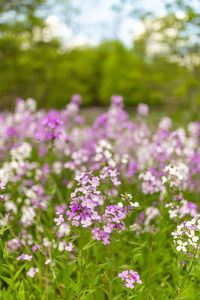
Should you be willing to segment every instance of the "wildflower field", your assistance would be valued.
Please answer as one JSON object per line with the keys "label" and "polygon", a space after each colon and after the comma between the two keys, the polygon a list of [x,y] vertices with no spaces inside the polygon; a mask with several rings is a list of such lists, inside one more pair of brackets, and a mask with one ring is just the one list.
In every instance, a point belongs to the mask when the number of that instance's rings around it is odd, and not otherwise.
{"label": "wildflower field", "polygon": [[123,97],[112,95],[110,107],[90,124],[80,113],[81,96],[75,94],[63,110],[37,110],[34,99],[23,100],[17,98],[14,112],[1,112],[0,117],[0,255],[0,300],[57,300],[86,299],[90,300],[151,299],[159,300],[172,299],[200,300],[200,221],[199,206],[200,184],[200,125],[198,121],[189,123],[177,128],[169,117],[162,117],[156,125],[149,122],[149,107],[145,104],[139,104],[134,118],[130,118],[123,106]]}

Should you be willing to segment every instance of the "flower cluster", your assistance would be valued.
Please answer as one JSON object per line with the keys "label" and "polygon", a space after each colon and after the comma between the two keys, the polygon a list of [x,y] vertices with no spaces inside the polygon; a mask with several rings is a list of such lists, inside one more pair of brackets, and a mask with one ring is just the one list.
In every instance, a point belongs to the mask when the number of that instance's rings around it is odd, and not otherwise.
{"label": "flower cluster", "polygon": [[55,140],[59,138],[62,132],[61,131],[61,126],[63,123],[60,119],[58,112],[54,111],[50,111],[45,117],[41,125],[42,125],[44,129],[38,132],[36,132],[36,139],[40,141],[47,142]]}
{"label": "flower cluster", "polygon": [[166,204],[166,208],[168,209],[169,217],[172,219],[181,219],[186,216],[189,215],[192,217],[196,217],[198,213],[197,205],[195,203],[191,202],[189,202],[186,200],[181,196],[175,196],[175,200],[171,202]]}
{"label": "flower cluster", "polygon": [[32,255],[24,254],[22,254],[22,255],[16,258],[16,260],[20,260],[31,261],[32,257]]}
{"label": "flower cluster", "polygon": [[174,239],[175,246],[177,251],[186,253],[190,254],[192,253],[194,254],[198,249],[199,251],[199,246],[200,226],[200,219],[196,219],[194,218],[190,220],[192,221],[185,221],[179,225],[177,227],[176,231],[175,231],[171,233]]}
{"label": "flower cluster", "polygon": [[142,280],[141,282],[139,274],[136,271],[130,270],[127,270],[123,271],[124,272],[118,274],[118,278],[119,276],[124,282],[125,287],[132,289],[134,289],[135,285],[135,283],[142,284]]}
{"label": "flower cluster", "polygon": [[137,107],[137,111],[140,115],[147,116],[149,112],[149,108],[148,105],[144,104],[145,103],[140,103]]}
{"label": "flower cluster", "polygon": [[[13,257],[18,270],[20,264],[32,264],[26,275],[33,279],[43,265],[45,270],[51,267],[64,257],[76,261],[79,252],[80,240],[83,236],[89,239],[89,247],[97,247],[101,243],[106,245],[116,238],[119,242],[125,241],[127,232],[133,237],[140,234],[142,238],[152,232],[157,232],[162,221],[162,213],[168,222],[180,224],[172,234],[177,251],[189,254],[199,251],[200,224],[197,200],[188,200],[200,192],[200,122],[195,122],[184,128],[174,129],[171,118],[165,117],[155,126],[150,126],[146,120],[150,108],[145,104],[140,104],[137,109],[137,115],[133,120],[125,110],[122,96],[114,95],[111,99],[111,104],[107,111],[96,117],[92,125],[86,123],[80,112],[81,95],[73,95],[71,101],[61,110],[36,110],[36,102],[32,99],[27,100],[17,99],[15,112],[0,112],[0,230],[3,242],[7,247],[9,259]],[[141,283],[138,274],[131,270],[122,272],[120,276],[127,287],[132,289],[135,283]],[[139,202],[134,202],[131,192],[141,200],[141,209],[133,214],[133,209],[139,207]],[[194,218],[189,222],[184,220],[189,217]],[[58,251],[63,251],[63,255],[58,255]],[[33,264],[38,262],[37,269]],[[58,259],[54,261],[54,254]],[[166,217],[168,212],[170,220]]]}
{"label": "flower cluster", "polygon": [[185,163],[181,162],[180,162],[173,165],[167,165],[164,170],[165,174],[166,175],[162,177],[162,183],[164,184],[168,184],[171,189],[181,189],[185,190],[187,187],[187,181],[188,167]]}
{"label": "flower cluster", "polygon": [[36,275],[34,274],[37,274],[39,272],[38,268],[35,268],[31,267],[27,273],[28,276],[32,278]]}
{"label": "flower cluster", "polygon": [[119,173],[116,168],[112,169],[112,168],[106,166],[106,167],[103,168],[100,172],[100,179],[106,179],[106,178],[110,179],[114,186],[118,186],[122,183],[121,182],[118,177],[119,175]]}
{"label": "flower cluster", "polygon": [[76,180],[81,187],[75,189],[75,190],[71,195],[71,201],[69,206],[70,210],[68,209],[66,213],[68,217],[67,220],[70,221],[73,226],[77,226],[88,227],[92,225],[95,221],[99,221],[100,217],[98,213],[95,208],[102,203],[103,199],[102,198],[101,192],[96,189],[100,183],[99,177],[93,175],[92,171],[87,173],[83,173],[83,172],[75,177]]}
{"label": "flower cluster", "polygon": [[109,205],[108,207],[107,205],[105,212],[102,216],[101,222],[103,227],[101,230],[99,227],[97,227],[93,229],[92,228],[93,238],[94,239],[99,241],[102,240],[104,245],[109,244],[110,242],[109,238],[110,238],[111,233],[118,228],[118,229],[125,230],[125,228],[123,220],[125,218],[125,214],[119,206],[113,205]]}

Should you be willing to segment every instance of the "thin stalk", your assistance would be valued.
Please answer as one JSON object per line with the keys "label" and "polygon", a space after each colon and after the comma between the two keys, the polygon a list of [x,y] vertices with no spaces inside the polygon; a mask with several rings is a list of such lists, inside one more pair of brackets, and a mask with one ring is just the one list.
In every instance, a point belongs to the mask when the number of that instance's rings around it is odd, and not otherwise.
{"label": "thin stalk", "polygon": [[83,264],[83,246],[82,248],[83,242],[82,244],[83,236],[82,228],[81,226],[80,233],[80,245],[79,260],[79,271],[78,284],[79,288],[78,297],[79,300],[81,299],[81,294],[82,284],[82,280]]}
{"label": "thin stalk", "polygon": [[113,276],[112,276],[114,279],[115,269],[115,259],[116,249],[115,245],[116,235],[115,230],[113,234],[112,247],[112,260],[113,264],[112,273]]}
{"label": "thin stalk", "polygon": [[[177,284],[175,288],[174,292],[172,296],[175,297],[176,295],[176,293],[178,293],[178,297],[180,297],[181,289],[180,276],[183,269],[183,265],[179,267],[177,282]],[[178,257],[178,262],[179,264],[181,260],[182,263],[182,256],[180,257]]]}
{"label": "thin stalk", "polygon": [[116,252],[115,245],[115,240],[116,238],[115,231],[113,231],[112,239],[110,244],[108,248],[109,256],[110,260],[112,264],[112,267],[110,271],[111,271],[110,277],[109,279],[106,273],[106,277],[109,284],[109,291],[112,298],[111,299],[113,298],[113,290],[112,285],[114,277],[115,271],[115,256]]}
{"label": "thin stalk", "polygon": [[148,292],[147,299],[149,300],[151,287],[151,280],[152,264],[152,257],[153,243],[153,239],[154,233],[152,229],[151,236],[151,240],[149,254],[149,263],[148,278]]}
{"label": "thin stalk", "polygon": [[178,287],[175,291],[172,296],[176,297],[175,296],[177,292],[178,293],[178,297],[180,297],[177,299],[180,299],[181,289],[182,288],[184,287],[184,284],[188,278],[191,272],[195,258],[199,247],[199,245],[198,245],[193,256],[190,268],[182,282],[179,282],[179,278],[182,270],[183,268],[184,267],[180,268],[180,269],[178,277]]}
{"label": "thin stalk", "polygon": [[188,272],[189,273],[187,273],[185,278],[181,284],[182,288],[185,282],[188,278],[191,272],[195,258],[199,247],[199,243],[198,245],[193,256],[190,268]]}

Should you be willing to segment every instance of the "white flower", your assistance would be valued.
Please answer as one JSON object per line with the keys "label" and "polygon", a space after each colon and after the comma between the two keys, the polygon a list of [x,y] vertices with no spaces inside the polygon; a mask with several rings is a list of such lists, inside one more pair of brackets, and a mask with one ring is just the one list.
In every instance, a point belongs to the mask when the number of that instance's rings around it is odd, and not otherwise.
{"label": "white flower", "polygon": [[199,237],[198,236],[194,236],[193,238],[192,236],[192,241],[196,243],[199,239]]}
{"label": "white flower", "polygon": [[189,245],[188,244],[187,242],[183,242],[180,240],[177,241],[178,245],[177,248],[176,246],[177,251],[181,251],[186,252],[187,250],[185,246]]}
{"label": "white flower", "polygon": [[111,158],[108,162],[109,166],[114,167],[112,168],[116,167],[116,164],[114,160],[112,159]]}
{"label": "white flower", "polygon": [[139,203],[137,202],[132,203],[134,202],[130,202],[130,205],[133,207],[140,207]]}
{"label": "white flower", "polygon": [[65,250],[69,252],[73,251],[73,248],[74,246],[72,242],[69,242],[69,245],[65,247]]}
{"label": "white flower", "polygon": [[44,247],[50,247],[51,246],[51,242],[47,239],[49,238],[44,237],[46,238],[43,238],[43,243]]}
{"label": "white flower", "polygon": [[30,268],[28,272],[27,273],[28,276],[32,278],[36,275],[35,274],[39,272],[38,268]]}
{"label": "white flower", "polygon": [[104,153],[105,158],[110,159],[112,156],[111,152],[107,150],[105,150]]}
{"label": "white flower", "polygon": [[61,251],[63,251],[65,248],[65,243],[66,242],[62,241],[60,242],[59,242],[58,246],[58,250]]}
{"label": "white flower", "polygon": [[47,259],[45,263],[46,265],[52,262],[51,259]]}
{"label": "white flower", "polygon": [[187,227],[191,227],[192,224],[191,221],[187,221],[185,225]]}
{"label": "white flower", "polygon": [[196,219],[193,218],[191,221],[191,224],[194,225],[196,223]]}

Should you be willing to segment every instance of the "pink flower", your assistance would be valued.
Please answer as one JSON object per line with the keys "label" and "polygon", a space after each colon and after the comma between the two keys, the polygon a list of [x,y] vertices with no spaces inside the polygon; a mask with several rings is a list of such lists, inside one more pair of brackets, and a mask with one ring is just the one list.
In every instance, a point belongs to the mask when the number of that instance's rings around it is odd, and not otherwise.
{"label": "pink flower", "polygon": [[142,280],[141,282],[140,277],[138,273],[132,270],[128,271],[129,270],[127,270],[123,271],[124,272],[118,274],[118,277],[121,277],[122,281],[125,281],[124,285],[128,288],[133,289],[135,283],[142,284]]}
{"label": "pink flower", "polygon": [[69,242],[69,245],[65,247],[65,250],[69,252],[73,251],[73,248],[74,246],[72,242]]}
{"label": "pink flower", "polygon": [[16,260],[20,260],[31,261],[32,257],[32,255],[24,254],[22,254],[22,255],[16,258]]}
{"label": "pink flower", "polygon": [[140,103],[137,107],[137,111],[140,115],[147,116],[149,112],[149,108],[148,105],[144,104],[145,103]]}
{"label": "pink flower", "polygon": [[88,226],[92,225],[91,219],[88,217],[84,220],[81,220],[82,227],[90,227]]}
{"label": "pink flower", "polygon": [[64,219],[62,215],[61,216],[60,214],[58,218],[54,218],[54,223],[55,221],[57,226],[64,222]]}

